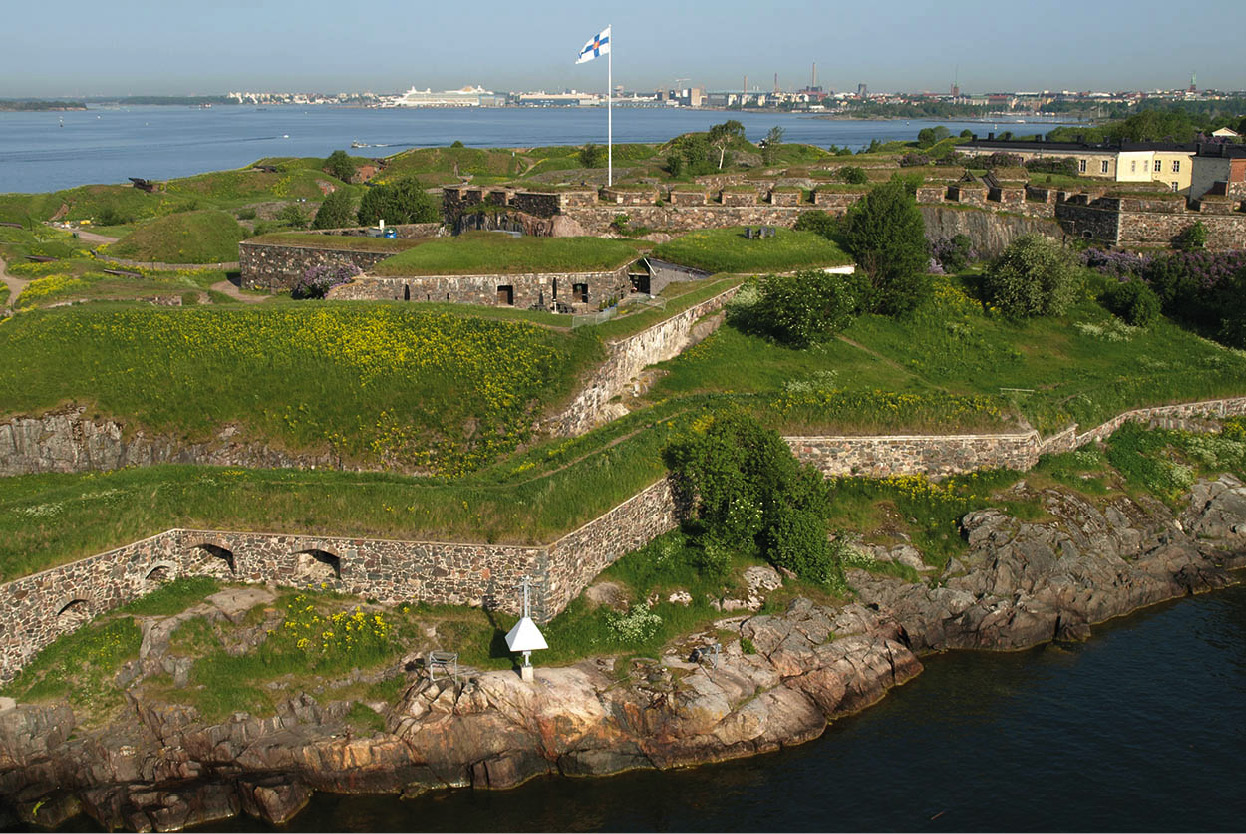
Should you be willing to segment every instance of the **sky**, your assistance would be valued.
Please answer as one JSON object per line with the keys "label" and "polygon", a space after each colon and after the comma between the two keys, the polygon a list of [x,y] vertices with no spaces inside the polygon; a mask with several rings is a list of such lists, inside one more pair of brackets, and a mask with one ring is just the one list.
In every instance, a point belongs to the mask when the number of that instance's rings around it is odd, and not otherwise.
{"label": "sky", "polygon": [[855,91],[859,82],[875,91],[946,91],[958,77],[962,92],[1184,88],[1196,70],[1199,88],[1246,90],[1246,62],[1242,61],[1246,14],[1245,0],[1206,0],[1196,5],[1120,0],[1050,0],[1042,5],[1001,0],[790,2],[786,0],[630,0],[617,4],[481,0],[470,2],[279,0],[112,0],[59,0],[54,4],[5,2],[5,46],[0,52],[0,97],[220,94],[231,90],[401,93],[411,86],[445,89],[476,83],[493,90],[605,90],[605,61],[574,65],[580,46],[607,25],[614,25],[614,83],[639,90],[691,85],[713,90],[740,89],[747,74],[750,86],[771,89],[776,71],[785,90],[805,85],[814,61],[824,88]]}

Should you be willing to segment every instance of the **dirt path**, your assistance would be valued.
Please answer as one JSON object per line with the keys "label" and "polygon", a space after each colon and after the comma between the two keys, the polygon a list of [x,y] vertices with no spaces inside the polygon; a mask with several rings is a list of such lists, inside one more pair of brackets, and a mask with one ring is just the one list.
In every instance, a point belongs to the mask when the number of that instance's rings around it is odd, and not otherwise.
{"label": "dirt path", "polygon": [[73,229],[52,223],[45,224],[59,230],[75,233],[80,240],[91,243],[104,244],[116,242],[120,238],[105,236],[89,231],[78,229]]}
{"label": "dirt path", "polygon": [[6,304],[10,307],[14,306],[18,297],[29,282],[29,280],[16,277],[7,273],[5,261],[0,257],[0,280],[9,288],[10,294]]}
{"label": "dirt path", "polygon": [[225,294],[236,300],[249,304],[260,303],[274,296],[262,296],[254,295],[242,292],[239,287],[229,280],[222,280],[212,285],[211,289]]}

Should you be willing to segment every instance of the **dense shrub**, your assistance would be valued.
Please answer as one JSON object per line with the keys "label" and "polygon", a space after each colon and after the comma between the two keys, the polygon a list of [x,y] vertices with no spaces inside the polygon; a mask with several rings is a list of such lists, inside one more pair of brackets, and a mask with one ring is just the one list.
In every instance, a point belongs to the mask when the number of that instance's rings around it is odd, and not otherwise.
{"label": "dense shrub", "polygon": [[1234,277],[1246,267],[1246,251],[1215,252],[1200,251],[1168,254],[1151,259],[1142,270],[1143,278],[1159,296],[1164,314],[1212,334],[1222,327],[1226,305],[1231,306],[1234,300],[1232,287]]}
{"label": "dense shrub", "polygon": [[1079,258],[1082,264],[1106,276],[1120,280],[1141,276],[1152,259],[1148,256],[1130,252],[1110,251],[1094,248],[1088,248],[1079,253]]}
{"label": "dense shrub", "polygon": [[384,219],[389,225],[437,222],[441,219],[440,209],[433,197],[429,195],[417,178],[411,177],[386,185],[372,187],[365,193],[359,208],[357,218],[360,225],[373,225]]}
{"label": "dense shrub", "polygon": [[1017,239],[991,264],[983,283],[985,301],[1006,315],[1019,318],[1062,314],[1072,302],[1078,287],[1076,268],[1069,254],[1054,241],[1042,235],[1026,235]]}
{"label": "dense shrub", "polygon": [[1000,168],[1011,168],[1022,167],[1023,161],[1021,155],[1002,152],[996,152],[991,154],[973,157],[971,167],[991,169]]}
{"label": "dense shrub", "polygon": [[1205,225],[1200,221],[1196,221],[1193,225],[1189,226],[1178,235],[1175,240],[1175,248],[1184,251],[1195,251],[1204,249],[1207,241],[1208,233]]}
{"label": "dense shrub", "polygon": [[858,166],[843,166],[836,173],[837,178],[844,183],[859,185],[868,183],[869,180],[867,172],[862,168]]}
{"label": "dense shrub", "polygon": [[931,164],[931,159],[928,155],[914,152],[910,152],[902,156],[899,160],[900,167],[923,167]]}
{"label": "dense shrub", "polygon": [[749,311],[750,329],[763,330],[777,340],[794,347],[803,348],[847,327],[862,301],[860,283],[853,276],[828,273],[822,270],[802,270],[793,275],[770,275],[762,282],[759,299]]}
{"label": "dense shrub", "polygon": [[960,272],[966,269],[970,262],[978,259],[978,253],[973,248],[972,240],[964,234],[959,234],[951,238],[941,238],[929,240],[928,244],[931,258],[935,261],[943,272],[948,273]]}
{"label": "dense shrub", "polygon": [[950,131],[944,126],[941,125],[933,128],[924,128],[920,130],[917,136],[917,142],[919,147],[924,149],[936,144],[941,141],[950,137]]}
{"label": "dense shrub", "polygon": [[350,193],[344,189],[337,189],[329,194],[322,203],[316,214],[312,224],[312,229],[339,229],[353,226],[356,220],[354,201]]}
{"label": "dense shrub", "polygon": [[781,437],[741,411],[731,411],[698,419],[689,433],[671,443],[664,451],[665,461],[689,496],[696,496],[696,513],[700,522],[699,539],[718,543],[745,554],[758,555],[809,580],[837,585],[843,573],[827,540],[825,520],[830,495],[825,480],[815,467],[800,464]]}
{"label": "dense shrub", "polygon": [[579,159],[582,166],[586,168],[595,168],[602,167],[607,162],[607,150],[593,143],[589,143],[582,147],[579,153]]}
{"label": "dense shrub", "polygon": [[1078,176],[1079,172],[1077,160],[1071,157],[1056,158],[1048,157],[1032,159],[1024,163],[1024,168],[1033,173],[1057,174],[1068,176]]}
{"label": "dense shrub", "polygon": [[1161,306],[1159,297],[1150,287],[1138,280],[1130,280],[1109,285],[1102,295],[1101,300],[1106,308],[1129,325],[1147,327],[1159,319],[1161,314]]}
{"label": "dense shrub", "polygon": [[843,243],[869,278],[869,298],[863,300],[863,308],[889,315],[900,315],[913,311],[931,295],[931,288],[926,275],[929,264],[923,218],[909,189],[901,182],[888,182],[877,187],[850,208],[844,220]]}
{"label": "dense shrub", "polygon": [[333,287],[346,283],[361,273],[360,269],[352,263],[343,263],[339,264],[322,264],[310,267],[292,289],[291,294],[294,299],[323,299]]}
{"label": "dense shrub", "polygon": [[825,211],[817,210],[809,210],[801,213],[793,227],[794,231],[805,231],[812,232],[829,239],[833,239],[838,229],[837,219]]}

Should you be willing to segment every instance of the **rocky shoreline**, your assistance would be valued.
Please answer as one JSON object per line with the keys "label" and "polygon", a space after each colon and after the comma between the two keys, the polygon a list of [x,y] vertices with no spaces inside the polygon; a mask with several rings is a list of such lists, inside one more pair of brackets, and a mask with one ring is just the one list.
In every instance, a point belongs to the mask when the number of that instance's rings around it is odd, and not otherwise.
{"label": "rocky shoreline", "polygon": [[[223,724],[205,724],[191,708],[129,701],[134,720],[95,731],[80,727],[68,705],[0,704],[0,827],[23,821],[53,827],[82,812],[109,828],[168,831],[246,813],[279,824],[303,809],[313,792],[415,794],[449,787],[510,788],[539,775],[602,776],[640,768],[671,768],[744,757],[806,742],[821,735],[830,720],[866,708],[923,670],[919,655],[951,649],[1019,650],[1053,640],[1085,640],[1093,624],[1172,598],[1233,584],[1235,569],[1246,567],[1246,485],[1228,476],[1194,485],[1188,507],[1177,516],[1156,500],[1118,497],[1099,507],[1065,491],[1038,492],[1050,520],[1024,522],[992,509],[973,513],[962,521],[969,551],[919,584],[854,569],[848,575],[858,599],[833,609],[797,598],[782,615],[739,615],[718,621],[715,632],[690,636],[664,657],[623,664],[607,658],[538,671],[533,685],[508,672],[476,673],[457,685],[417,677],[396,704],[377,705],[387,716],[386,731],[366,738],[354,736],[345,720],[345,702],[320,703],[305,695],[286,703],[276,716],[261,720],[239,713]],[[690,651],[722,641],[722,654],[688,662]],[[880,558],[912,559],[911,546],[876,549]],[[1023,482],[1012,489],[1036,497]]]}

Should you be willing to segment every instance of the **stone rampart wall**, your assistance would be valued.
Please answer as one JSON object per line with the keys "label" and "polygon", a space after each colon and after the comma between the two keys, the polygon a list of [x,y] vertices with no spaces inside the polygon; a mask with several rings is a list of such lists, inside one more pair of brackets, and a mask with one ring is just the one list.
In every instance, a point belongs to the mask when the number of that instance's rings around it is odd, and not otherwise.
{"label": "stone rampart wall", "polygon": [[[486,605],[513,612],[519,611],[518,581],[526,574],[539,580],[534,615],[544,620],[558,614],[605,566],[677,525],[682,510],[668,481],[663,480],[551,544],[530,546],[469,543],[448,543],[178,529],[0,585],[0,681],[10,680],[37,651],[101,613],[132,601],[178,575],[208,575],[227,581],[332,589],[391,602],[407,600],[464,605]],[[1196,430],[1206,429],[1205,416],[1246,416],[1246,397],[1132,410],[1081,434],[1073,427],[1044,440],[1036,432],[1000,435],[833,437],[786,438],[800,460],[817,465],[827,476],[919,474],[937,477],[983,468],[1029,469],[1044,453],[1067,451],[1108,435],[1128,420]]]}
{"label": "stone rampart wall", "polygon": [[[612,271],[481,275],[398,276],[363,276],[347,284],[332,288],[328,297],[334,299],[367,300],[436,301],[495,306],[513,306],[524,310],[535,305],[547,306],[555,300],[594,306],[612,297],[623,297],[632,289],[626,265]],[[587,286],[587,301],[579,296],[573,298],[573,289],[579,283]],[[499,289],[510,287],[509,294]]]}
{"label": "stone rampart wall", "polygon": [[242,286],[255,289],[290,289],[310,267],[326,264],[338,264],[351,263],[364,272],[397,253],[396,251],[360,251],[326,247],[281,245],[248,241],[239,243],[240,282]]}
{"label": "stone rampart wall", "polygon": [[1026,470],[1034,466],[1038,459],[1039,436],[1036,431],[1022,434],[917,436],[810,437],[785,438],[798,459],[815,466],[827,476],[883,477],[904,474],[921,474],[932,477],[940,477],[984,469],[1004,468]]}
{"label": "stone rampart wall", "polygon": [[[721,310],[738,290],[737,286],[719,294],[634,335],[609,344],[607,357],[585,382],[569,405],[560,413],[546,422],[545,429],[556,436],[577,436],[610,419],[625,409],[612,408],[611,399],[626,393],[644,368],[676,356],[692,343],[694,325],[703,317]],[[706,327],[698,335],[702,338],[712,332],[713,327]]]}
{"label": "stone rampart wall", "polygon": [[1184,212],[1180,214],[1143,212],[1125,212],[1120,215],[1120,229],[1117,241],[1121,246],[1140,247],[1170,246],[1179,235],[1197,222],[1201,222],[1207,230],[1206,248],[1214,250],[1246,249],[1246,214],[1213,215]]}

